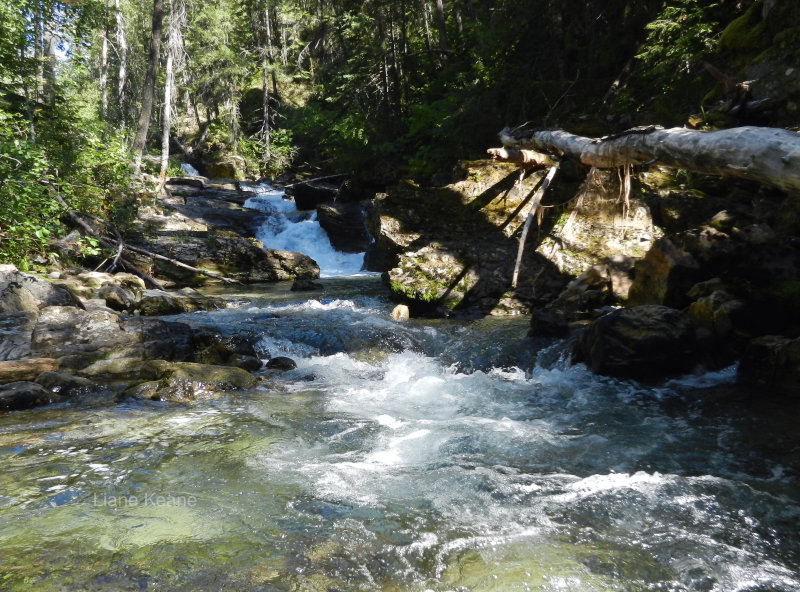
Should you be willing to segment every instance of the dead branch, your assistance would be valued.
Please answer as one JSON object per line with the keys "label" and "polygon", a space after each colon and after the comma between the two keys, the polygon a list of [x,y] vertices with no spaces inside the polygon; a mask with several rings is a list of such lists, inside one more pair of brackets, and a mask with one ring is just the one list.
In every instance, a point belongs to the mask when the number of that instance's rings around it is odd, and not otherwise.
{"label": "dead branch", "polygon": [[[191,266],[178,260],[169,258],[142,248],[133,246],[123,242],[117,233],[119,240],[116,245],[110,240],[104,237],[83,220],[80,217],[60,196],[56,194],[55,198],[65,209],[70,218],[83,229],[88,234],[95,237],[105,248],[122,248],[137,253],[145,255],[154,259],[167,262],[175,266],[183,268],[199,274],[231,284],[242,284],[239,280],[232,279],[212,272]],[[148,275],[140,271],[139,275],[160,289],[164,289],[161,284]],[[120,260],[131,270],[136,267],[130,262],[120,258]]]}

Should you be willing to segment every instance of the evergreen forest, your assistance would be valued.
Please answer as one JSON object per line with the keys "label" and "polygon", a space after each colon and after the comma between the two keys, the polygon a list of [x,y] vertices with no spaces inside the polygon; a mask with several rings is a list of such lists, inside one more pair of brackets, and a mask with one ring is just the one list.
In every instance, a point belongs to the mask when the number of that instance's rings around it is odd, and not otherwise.
{"label": "evergreen forest", "polygon": [[[800,53],[797,3],[753,0],[341,0],[153,0],[1,0],[0,15],[0,260],[25,268],[49,262],[48,245],[59,232],[64,202],[74,209],[107,218],[122,228],[153,187],[141,182],[140,171],[162,177],[179,173],[179,161],[190,161],[205,174],[213,164],[233,160],[232,177],[269,178],[304,169],[355,174],[364,195],[402,177],[424,184],[447,172],[456,160],[480,157],[504,125],[561,127],[589,135],[612,133],[638,124],[691,125],[706,129],[752,122],[731,108],[733,88],[756,71],[765,82],[759,92],[772,109],[755,115],[757,124],[796,126],[798,73],[791,68]],[[88,252],[97,247],[88,236],[78,247]]]}

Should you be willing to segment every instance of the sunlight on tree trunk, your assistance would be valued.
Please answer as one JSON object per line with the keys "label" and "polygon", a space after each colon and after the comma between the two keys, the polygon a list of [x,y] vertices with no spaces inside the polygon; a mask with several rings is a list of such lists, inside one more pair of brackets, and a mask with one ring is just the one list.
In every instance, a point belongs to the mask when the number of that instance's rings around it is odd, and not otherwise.
{"label": "sunlight on tree trunk", "polygon": [[155,94],[155,80],[160,51],[163,20],[163,0],[154,0],[153,4],[152,25],[148,61],[143,90],[142,104],[136,134],[133,141],[131,149],[135,159],[134,168],[137,175],[141,170],[141,164],[152,112]]}
{"label": "sunlight on tree trunk", "polygon": [[177,65],[181,62],[182,50],[182,31],[186,18],[185,6],[183,0],[168,0],[168,11],[170,16],[165,71],[164,98],[163,103],[161,155],[160,185],[161,189],[166,181],[169,162],[170,133],[175,72]]}

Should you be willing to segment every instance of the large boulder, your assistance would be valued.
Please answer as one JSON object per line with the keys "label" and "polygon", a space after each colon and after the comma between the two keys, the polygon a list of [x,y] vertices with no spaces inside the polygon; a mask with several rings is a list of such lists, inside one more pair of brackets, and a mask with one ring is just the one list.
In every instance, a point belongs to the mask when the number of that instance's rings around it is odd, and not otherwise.
{"label": "large boulder", "polygon": [[700,361],[700,351],[695,336],[695,329],[687,315],[678,310],[662,306],[648,305],[614,311],[590,323],[578,338],[574,351],[574,362],[584,362],[595,373],[623,378],[654,379],[689,371]]}
{"label": "large boulder", "polygon": [[32,275],[21,272],[12,266],[3,266],[0,270],[0,314],[5,313],[30,312],[37,313],[42,307],[53,306],[67,306],[83,308],[81,302],[66,288],[38,278]]}
{"label": "large boulder", "polygon": [[309,181],[296,184],[286,189],[286,194],[293,198],[298,210],[314,210],[319,204],[335,200],[339,192],[339,186],[333,184],[320,181],[314,182]]}
{"label": "large boulder", "polygon": [[360,203],[334,202],[330,202],[317,205],[317,218],[320,225],[326,232],[334,248],[342,252],[355,253],[365,252],[370,244],[370,237],[366,227],[364,206]]}
{"label": "large boulder", "polygon": [[[290,281],[296,277],[319,278],[319,267],[313,259],[301,253],[264,248],[261,242],[253,238],[246,238],[234,233],[221,231],[214,232],[194,231],[175,233],[163,233],[156,236],[141,236],[136,239],[139,246],[170,259],[174,259],[195,267],[247,283],[283,281]],[[208,281],[207,277],[187,269],[179,267],[164,261],[154,260],[144,255],[130,256],[144,268],[151,268],[154,275],[171,280],[181,285],[198,285]]]}
{"label": "large boulder", "polygon": [[111,357],[131,357],[143,359],[187,360],[194,354],[191,329],[186,324],[164,321],[159,319],[140,317],[123,318],[107,309],[87,311],[68,307],[47,307],[42,312],[34,329],[32,339],[32,350],[35,356],[57,358],[63,367],[78,369],[84,367],[97,359]]}
{"label": "large boulder", "polygon": [[761,388],[764,395],[777,394],[795,397],[800,396],[800,338],[791,339],[787,337],[769,335],[753,339],[748,345],[743,355],[738,368],[738,379],[742,383]]}
{"label": "large boulder", "polygon": [[538,171],[523,177],[515,165],[486,161],[461,163],[457,174],[462,180],[440,188],[420,188],[410,182],[404,182],[378,195],[368,208],[367,222],[370,233],[375,240],[368,251],[365,263],[368,269],[387,272],[387,281],[396,299],[407,302],[415,315],[432,310],[463,310],[480,313],[511,314],[526,312],[555,298],[567,283],[595,265],[602,264],[619,255],[629,258],[643,256],[657,233],[645,204],[632,198],[628,215],[624,216],[617,191],[609,192],[608,187],[613,179],[604,173],[594,173],[580,188],[564,173],[565,181],[552,185],[545,201],[572,204],[548,210],[539,229],[535,227],[529,232],[516,287],[511,287],[521,230],[527,216],[530,201],[545,172]]}

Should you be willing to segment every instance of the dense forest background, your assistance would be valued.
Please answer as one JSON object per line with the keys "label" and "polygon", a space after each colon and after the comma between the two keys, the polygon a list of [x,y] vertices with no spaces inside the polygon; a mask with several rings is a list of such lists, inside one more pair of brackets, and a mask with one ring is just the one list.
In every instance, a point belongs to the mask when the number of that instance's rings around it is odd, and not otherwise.
{"label": "dense forest background", "polygon": [[[179,173],[178,162],[188,160],[205,172],[222,161],[233,162],[232,175],[272,178],[297,168],[357,173],[363,193],[403,176],[425,184],[447,171],[455,160],[481,156],[504,125],[563,127],[586,134],[603,134],[641,124],[684,125],[707,128],[741,124],[796,125],[800,72],[785,64],[800,63],[800,9],[796,0],[341,0],[71,0],[0,0],[0,260],[24,267],[48,262],[48,245],[59,232],[64,205],[110,219],[122,228],[153,188],[141,183],[140,170],[162,176]],[[745,92],[770,108],[744,114],[738,96]],[[97,247],[84,237],[78,247],[87,251]]]}

